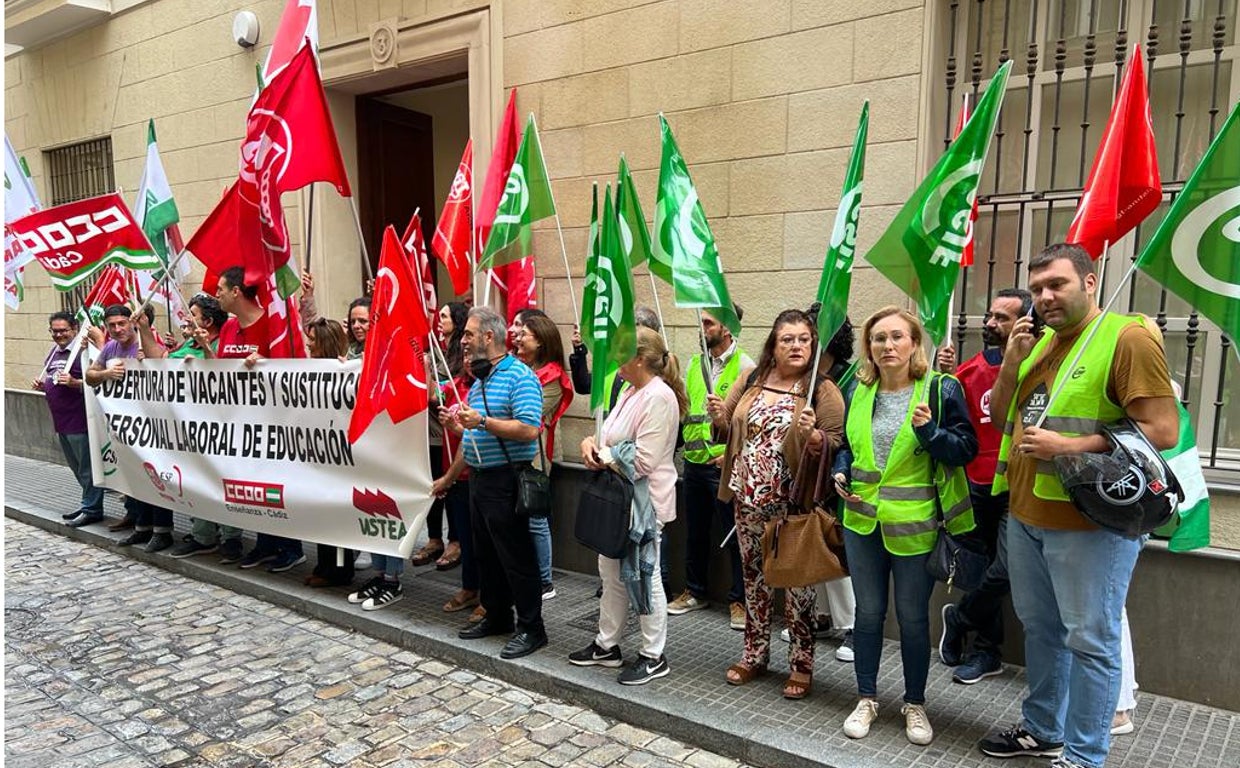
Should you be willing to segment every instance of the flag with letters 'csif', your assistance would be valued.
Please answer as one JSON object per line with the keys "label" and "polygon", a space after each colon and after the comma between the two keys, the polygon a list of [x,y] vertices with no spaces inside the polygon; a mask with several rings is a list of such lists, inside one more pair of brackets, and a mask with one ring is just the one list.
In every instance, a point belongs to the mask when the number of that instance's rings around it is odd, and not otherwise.
{"label": "flag with letters 'csif'", "polygon": [[634,317],[634,291],[629,264],[620,239],[618,223],[609,184],[604,193],[603,206],[587,268],[583,313],[583,336],[593,358],[591,410],[605,406],[607,393],[605,384],[607,377],[636,354],[636,329]]}
{"label": "flag with letters 'csif'", "polygon": [[955,286],[964,250],[969,241],[970,218],[1012,64],[1009,60],[995,74],[965,126],[864,258],[916,302],[920,317],[935,345],[941,345],[946,334],[950,298]]}
{"label": "flag with letters 'csif'", "polygon": [[838,206],[822,271],[817,296],[820,306],[818,318],[818,337],[824,347],[834,336],[846,319],[856,245],[856,238],[862,197],[865,155],[868,127],[869,104],[868,99],[863,105],[845,178],[843,192]]}

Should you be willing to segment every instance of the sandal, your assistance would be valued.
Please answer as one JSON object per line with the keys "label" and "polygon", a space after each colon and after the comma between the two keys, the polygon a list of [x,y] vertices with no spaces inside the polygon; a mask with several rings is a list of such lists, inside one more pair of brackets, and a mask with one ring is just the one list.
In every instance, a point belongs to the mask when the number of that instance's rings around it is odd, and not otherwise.
{"label": "sandal", "polygon": [[458,612],[462,610],[479,605],[479,597],[477,591],[471,591],[462,589],[455,593],[449,601],[445,603],[442,610],[445,612]]}
{"label": "sandal", "polygon": [[767,668],[765,664],[763,665],[751,666],[742,662],[731,665],[727,670],[726,681],[728,684],[737,686],[746,684],[765,673]]}
{"label": "sandal", "polygon": [[459,545],[454,542],[450,542],[445,552],[435,563],[436,570],[441,571],[451,570],[461,564],[461,550]]}
{"label": "sandal", "polygon": [[467,624],[474,624],[486,619],[486,609],[480,605],[478,605],[467,620]]}
{"label": "sandal", "polygon": [[432,562],[441,556],[444,551],[442,544],[436,545],[428,541],[419,551],[415,553],[411,559],[412,566],[424,566]]}
{"label": "sandal", "polygon": [[791,676],[786,680],[783,689],[783,696],[785,699],[798,700],[806,698],[812,689],[812,673],[804,680],[798,680]]}

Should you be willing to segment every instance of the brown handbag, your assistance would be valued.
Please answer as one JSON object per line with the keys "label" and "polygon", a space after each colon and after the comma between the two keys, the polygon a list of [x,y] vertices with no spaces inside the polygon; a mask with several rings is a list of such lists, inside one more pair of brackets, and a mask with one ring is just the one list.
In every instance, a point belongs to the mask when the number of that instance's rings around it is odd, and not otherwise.
{"label": "brown handbag", "polygon": [[801,486],[808,457],[808,441],[803,451],[793,486],[793,497],[783,515],[767,522],[762,539],[764,578],[769,586],[779,588],[804,587],[845,577],[848,573],[844,555],[842,528],[836,516],[829,510],[824,494],[824,479],[829,473],[831,452],[824,439],[813,500],[808,511],[800,510]]}

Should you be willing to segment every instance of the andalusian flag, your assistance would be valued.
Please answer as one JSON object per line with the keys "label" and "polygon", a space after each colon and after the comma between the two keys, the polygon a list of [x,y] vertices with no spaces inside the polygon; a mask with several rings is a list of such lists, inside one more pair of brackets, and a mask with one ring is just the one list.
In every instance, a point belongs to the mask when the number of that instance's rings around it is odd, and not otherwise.
{"label": "andalusian flag", "polygon": [[920,317],[935,345],[941,345],[946,335],[950,299],[958,276],[963,250],[969,241],[970,218],[1012,64],[1010,60],[997,71],[964,128],[866,255],[866,259],[917,303]]}
{"label": "andalusian flag", "polygon": [[[6,224],[21,217],[40,209],[39,200],[28,170],[23,160],[19,159],[6,133],[5,137],[4,216]],[[6,306],[14,310],[18,309],[24,297],[24,267],[35,259],[26,247],[6,230],[4,238],[5,259],[4,270],[4,289]]]}
{"label": "andalusian flag", "polygon": [[556,214],[548,173],[545,165],[533,115],[529,118],[495,215],[494,223],[487,238],[484,254],[475,271],[482,271],[518,260],[531,254],[532,223]]}
{"label": "andalusian flag", "polygon": [[867,138],[869,104],[868,99],[863,105],[843,189],[822,270],[817,296],[821,306],[818,318],[818,335],[820,344],[825,346],[844,323],[847,316],[848,303],[862,196],[866,142]]}
{"label": "andalusian flag", "polygon": [[593,307],[587,306],[589,335],[586,342],[590,348],[593,362],[591,398],[591,410],[605,407],[607,401],[606,382],[610,375],[636,354],[636,328],[634,318],[634,290],[627,259],[621,245],[616,217],[609,184],[605,192],[598,236],[597,255],[592,259],[587,276],[587,293],[593,296]]}
{"label": "andalusian flag", "polygon": [[148,124],[148,132],[146,162],[133,210],[136,220],[165,264],[171,265],[182,249],[183,245],[177,225],[180,219],[178,210],[172,195],[172,191],[158,152],[154,123],[151,119]]}
{"label": "andalusian flag", "polygon": [[662,156],[656,204],[653,259],[672,265],[672,282],[677,307],[706,309],[736,335],[740,334],[741,326],[733,308],[715,241],[689,173],[666,119],[659,114],[662,137]]}
{"label": "andalusian flag", "polygon": [[1179,438],[1176,447],[1161,453],[1180,484],[1184,497],[1171,521],[1153,533],[1158,536],[1170,539],[1167,547],[1174,552],[1187,551],[1207,546],[1210,542],[1209,505],[1208,491],[1202,469],[1191,417],[1183,405],[1177,401],[1179,416]]}

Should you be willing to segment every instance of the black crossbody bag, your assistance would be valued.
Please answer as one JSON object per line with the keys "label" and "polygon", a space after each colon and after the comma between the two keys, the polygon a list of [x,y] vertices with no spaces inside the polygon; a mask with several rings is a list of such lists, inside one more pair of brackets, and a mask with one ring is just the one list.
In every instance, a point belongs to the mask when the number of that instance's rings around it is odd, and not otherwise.
{"label": "black crossbody bag", "polygon": [[[529,463],[516,464],[512,460],[503,438],[495,435],[508,463],[517,477],[517,496],[516,513],[520,516],[528,518],[545,518],[551,515],[551,498],[550,479],[547,473]],[[480,388],[488,419],[490,410],[486,395],[486,381],[482,380]],[[538,441],[541,464],[547,464],[542,439],[542,432],[540,427]]]}

